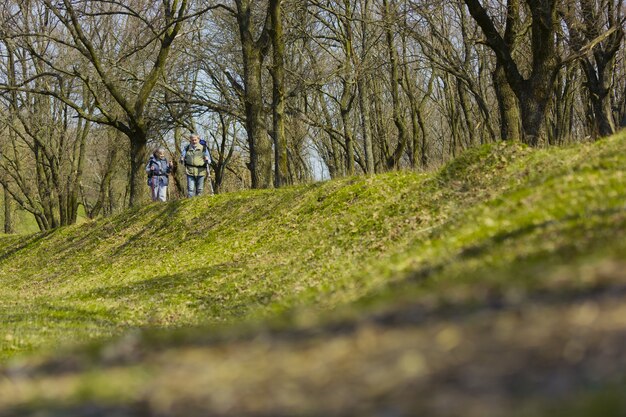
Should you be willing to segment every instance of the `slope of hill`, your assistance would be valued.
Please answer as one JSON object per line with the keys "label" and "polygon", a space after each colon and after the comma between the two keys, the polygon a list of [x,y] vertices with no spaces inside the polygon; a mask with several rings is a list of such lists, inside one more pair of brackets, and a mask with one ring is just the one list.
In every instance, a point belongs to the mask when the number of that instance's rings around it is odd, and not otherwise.
{"label": "slope of hill", "polygon": [[0,354],[4,360],[0,382],[0,415],[23,416],[202,416],[361,415],[365,416],[446,415],[482,416],[499,415],[624,415],[626,403],[621,394],[626,376],[626,260],[626,152],[626,134],[566,149],[532,150],[516,144],[495,144],[471,150],[433,174],[396,173],[354,178],[277,190],[249,192],[150,205],[113,217],[45,234],[0,237]]}

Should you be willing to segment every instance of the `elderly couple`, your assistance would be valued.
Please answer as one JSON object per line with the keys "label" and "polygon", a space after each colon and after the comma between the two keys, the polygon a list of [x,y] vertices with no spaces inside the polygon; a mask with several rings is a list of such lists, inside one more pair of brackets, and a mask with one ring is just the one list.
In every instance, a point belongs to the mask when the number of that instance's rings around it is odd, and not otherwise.
{"label": "elderly couple", "polygon": [[[209,171],[210,155],[205,143],[201,143],[199,136],[196,134],[191,134],[189,138],[189,144],[182,149],[180,162],[184,164],[187,180],[187,197],[193,197],[199,195],[203,192],[206,176],[210,182]],[[172,162],[167,161],[164,148],[159,148],[154,151],[147,164],[145,169],[148,175],[148,185],[150,185],[152,201],[166,201],[167,197],[167,188],[169,180],[168,176],[172,169]]]}

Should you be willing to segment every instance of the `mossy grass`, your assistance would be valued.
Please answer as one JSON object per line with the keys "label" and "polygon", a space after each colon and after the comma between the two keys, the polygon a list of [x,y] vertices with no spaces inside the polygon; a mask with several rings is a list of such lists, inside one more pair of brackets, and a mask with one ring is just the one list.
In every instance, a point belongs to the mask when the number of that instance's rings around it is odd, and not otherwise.
{"label": "mossy grass", "polygon": [[[116,409],[141,400],[130,392],[160,371],[156,361],[142,365],[141,358],[152,349],[191,349],[197,345],[222,343],[262,336],[271,339],[273,332],[335,334],[332,328],[359,328],[376,317],[400,317],[405,310],[431,317],[447,317],[445,312],[473,312],[560,299],[552,308],[562,310],[572,300],[626,284],[618,269],[626,250],[626,152],[626,135],[622,134],[597,142],[556,149],[532,149],[517,143],[494,143],[470,150],[433,173],[394,172],[270,190],[242,192],[142,206],[115,216],[49,232],[0,238],[0,360],[46,361],[58,355],[58,350],[91,343],[92,348],[83,348],[90,373],[80,373],[54,397],[71,408],[86,398]],[[120,375],[129,380],[115,389],[105,382],[111,371],[98,361],[128,355],[131,363]],[[20,403],[33,408],[41,400],[40,389],[29,385]],[[408,355],[403,363],[416,372],[421,365],[418,359]],[[448,331],[439,342],[453,346],[455,331]],[[56,382],[53,374],[44,378],[43,386]]]}

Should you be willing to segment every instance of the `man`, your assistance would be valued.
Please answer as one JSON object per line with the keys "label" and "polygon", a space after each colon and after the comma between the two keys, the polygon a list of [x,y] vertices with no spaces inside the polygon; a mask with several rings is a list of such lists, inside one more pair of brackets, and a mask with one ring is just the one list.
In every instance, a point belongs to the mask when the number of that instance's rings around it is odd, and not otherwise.
{"label": "man", "polygon": [[203,192],[205,179],[207,175],[207,168],[210,161],[210,155],[206,146],[201,144],[198,134],[191,134],[189,138],[189,144],[183,148],[181,155],[181,163],[185,164],[185,169],[187,180],[187,194],[189,198],[199,195]]}

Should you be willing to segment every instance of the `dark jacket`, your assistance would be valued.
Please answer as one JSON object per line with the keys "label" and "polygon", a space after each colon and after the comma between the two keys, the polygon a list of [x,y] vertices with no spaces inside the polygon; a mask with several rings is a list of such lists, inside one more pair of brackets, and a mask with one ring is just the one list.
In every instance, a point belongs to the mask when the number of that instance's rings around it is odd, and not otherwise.
{"label": "dark jacket", "polygon": [[148,175],[148,185],[153,186],[151,185],[167,186],[169,181],[168,175],[171,171],[171,167],[169,165],[167,159],[158,159],[153,156],[151,156],[146,166],[146,172]]}

